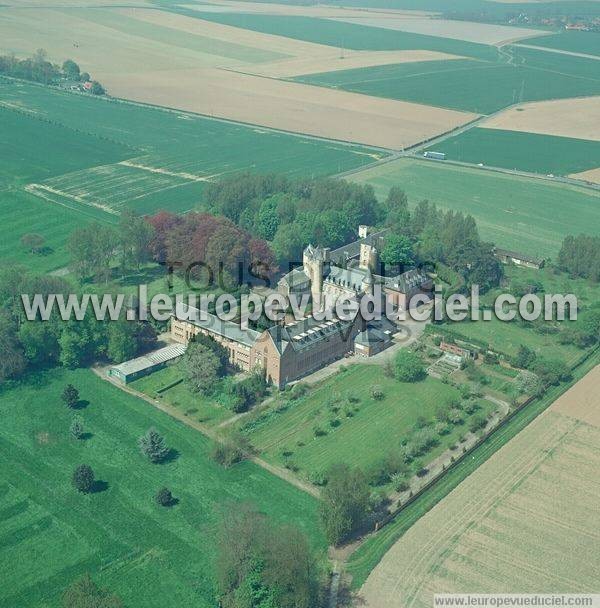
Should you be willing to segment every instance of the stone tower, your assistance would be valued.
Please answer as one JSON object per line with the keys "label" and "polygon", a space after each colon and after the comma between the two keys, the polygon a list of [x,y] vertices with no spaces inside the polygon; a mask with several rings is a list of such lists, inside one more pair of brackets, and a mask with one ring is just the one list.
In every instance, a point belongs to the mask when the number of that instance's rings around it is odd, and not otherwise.
{"label": "stone tower", "polygon": [[303,268],[311,283],[311,294],[314,310],[320,310],[322,305],[323,285],[323,278],[326,266],[330,263],[329,255],[330,251],[329,248],[314,247],[310,245],[303,251]]}

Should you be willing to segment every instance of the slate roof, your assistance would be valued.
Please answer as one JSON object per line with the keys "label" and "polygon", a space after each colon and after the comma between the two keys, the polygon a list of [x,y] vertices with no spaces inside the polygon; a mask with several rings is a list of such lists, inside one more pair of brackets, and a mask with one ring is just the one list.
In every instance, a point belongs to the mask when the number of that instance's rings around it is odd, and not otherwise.
{"label": "slate roof", "polygon": [[287,348],[291,348],[296,351],[302,350],[305,348],[309,348],[319,341],[328,339],[337,333],[347,330],[354,324],[353,320],[344,320],[336,319],[320,321],[311,316],[291,324],[283,326],[279,325],[275,325],[267,330],[274,342],[279,352],[283,354]]}
{"label": "slate roof", "polygon": [[[173,314],[178,319],[189,322],[208,331],[250,347],[254,344],[261,333],[251,329],[242,329],[239,323],[232,321],[225,321],[220,319],[215,315],[205,312],[203,319],[198,308],[188,306],[184,303],[178,303]],[[187,310],[191,315],[187,319]]]}

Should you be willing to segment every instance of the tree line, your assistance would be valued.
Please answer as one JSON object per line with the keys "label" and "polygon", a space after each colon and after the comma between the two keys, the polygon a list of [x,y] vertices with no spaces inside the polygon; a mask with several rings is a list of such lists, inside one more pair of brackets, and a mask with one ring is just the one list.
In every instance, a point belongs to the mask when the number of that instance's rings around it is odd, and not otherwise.
{"label": "tree line", "polygon": [[581,234],[577,236],[569,235],[563,241],[557,260],[557,266],[562,270],[574,277],[584,278],[596,282],[600,281],[600,237]]}
{"label": "tree line", "polygon": [[17,58],[14,53],[0,56],[0,74],[47,85],[56,83],[64,79],[84,83],[90,83],[89,92],[94,95],[105,95],[105,90],[99,82],[92,80],[90,74],[82,71],[77,63],[70,59],[65,60],[61,66],[48,61],[46,50],[38,49],[31,57],[23,59]]}
{"label": "tree line", "polygon": [[29,370],[37,370],[60,365],[70,368],[90,364],[99,359],[120,363],[150,349],[157,343],[156,329],[149,323],[127,321],[124,317],[118,321],[100,321],[88,314],[83,321],[59,319],[58,311],[53,311],[48,321],[28,320],[23,317],[21,294],[28,294],[31,300],[34,294],[41,294],[44,298],[50,294],[61,294],[65,296],[73,292],[73,286],[61,277],[38,275],[29,272],[23,268],[16,266],[0,270],[0,350],[3,355],[0,359],[0,381],[17,378]]}

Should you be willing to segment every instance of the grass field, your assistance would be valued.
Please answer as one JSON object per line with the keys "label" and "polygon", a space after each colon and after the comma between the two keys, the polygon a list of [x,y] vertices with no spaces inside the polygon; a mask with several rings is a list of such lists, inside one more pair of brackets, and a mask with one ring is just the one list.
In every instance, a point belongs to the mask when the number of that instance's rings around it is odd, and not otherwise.
{"label": "grass field", "polygon": [[[367,605],[382,608],[397,606],[397,596],[403,597],[403,605],[413,607],[430,606],[435,593],[456,593],[473,591],[534,593],[595,592],[600,559],[597,549],[597,531],[600,524],[600,513],[594,507],[600,497],[596,472],[600,464],[600,428],[571,416],[567,403],[559,414],[554,405],[500,450],[426,515],[398,541],[371,574],[362,590]],[[589,402],[599,386],[597,368],[579,382],[586,387]],[[573,390],[578,392],[573,406],[582,396],[577,386]],[[570,400],[569,391],[558,401]]]}
{"label": "grass field", "polygon": [[[207,426],[213,426],[233,416],[233,412],[209,398],[191,392],[182,380],[183,376],[181,369],[176,365],[171,365],[150,375],[135,381],[130,384],[132,388],[175,407],[183,412],[192,419],[202,423]],[[180,383],[173,386],[176,382]]]}
{"label": "grass field", "polygon": [[[0,395],[0,410],[3,421],[0,437],[0,566],[3,583],[0,587],[0,604],[17,608],[56,607],[62,590],[87,570],[100,584],[121,595],[125,605],[155,607],[214,606],[213,570],[217,540],[215,536],[220,507],[228,502],[251,502],[275,521],[293,523],[307,532],[315,548],[325,547],[318,528],[315,499],[248,462],[225,471],[208,458],[209,442],[202,435],[83,370],[74,372],[52,371],[29,379],[25,385],[14,388],[4,387]],[[136,439],[152,425],[162,432],[177,453],[175,458],[162,465],[151,465],[139,454]],[[79,410],[89,436],[80,442],[71,438],[68,431],[72,415],[60,401],[60,394],[67,381],[78,387],[87,405]],[[105,487],[88,496],[78,495],[69,482],[74,467],[82,463],[90,464]],[[167,485],[181,502],[170,509],[159,508],[152,499],[159,487]]]}
{"label": "grass field", "polygon": [[496,129],[473,128],[457,136],[449,138],[429,149],[444,152],[449,160],[476,164],[481,163],[486,165],[543,174],[567,175],[588,170],[596,167],[600,161],[600,142],[587,140]]}
{"label": "grass field", "polygon": [[[303,398],[283,405],[278,401],[253,422],[246,425],[245,429],[252,443],[267,460],[283,464],[289,458],[303,475],[325,471],[330,465],[341,462],[362,467],[366,467],[397,451],[402,439],[409,439],[419,415],[433,421],[436,408],[458,396],[458,390],[433,378],[413,384],[399,382],[384,375],[379,365],[357,365],[338,373]],[[431,459],[457,441],[459,436],[466,432],[466,426],[456,426],[449,435],[441,437],[440,445],[427,454],[427,459]],[[369,390],[379,384],[385,396],[381,401],[373,400]],[[482,414],[492,409],[491,405],[481,399]],[[316,426],[325,431],[323,436],[315,436]],[[358,399],[357,403],[348,403],[348,396]],[[330,420],[337,420],[340,425],[332,426]]]}
{"label": "grass field", "polygon": [[473,215],[477,221],[481,235],[499,246],[534,255],[556,257],[563,239],[568,234],[590,233],[597,234],[600,229],[600,195],[590,190],[531,179],[448,165],[438,162],[401,159],[353,174],[349,180],[372,184],[378,196],[385,196],[391,186],[397,185],[406,191],[413,205],[425,198],[443,208],[459,210]]}
{"label": "grass field", "polygon": [[408,64],[380,66],[306,76],[299,79],[304,82],[343,89],[365,94],[484,114],[490,114],[514,103],[600,94],[600,78],[597,61],[522,49],[515,52],[521,65],[516,66],[503,63],[470,60],[421,62]]}
{"label": "grass field", "polygon": [[578,53],[600,56],[600,34],[592,32],[564,31],[558,34],[521,40],[520,44],[527,44]]}
{"label": "grass field", "polygon": [[[485,468],[480,466],[525,428],[566,390],[568,386],[559,386],[549,390],[544,397],[535,401],[522,409],[480,446],[473,451],[470,456],[451,469],[442,479],[406,507],[402,511],[394,520],[366,542],[352,555],[346,569],[353,576],[353,585],[356,589],[363,584],[372,570],[377,566],[384,556],[394,545],[415,523],[470,476],[474,478],[473,474],[479,469],[477,474],[486,476],[489,483]],[[600,354],[596,352],[574,372],[574,381],[578,380],[600,363]],[[381,582],[376,586],[382,592],[388,589],[396,589],[397,566],[393,565],[388,571],[387,583]],[[481,495],[481,487],[477,486],[472,491],[473,501]],[[444,510],[445,502],[442,503],[437,511]],[[424,567],[423,573],[430,573],[430,569]],[[377,600],[383,602],[381,593]],[[513,465],[508,465],[505,470],[511,469]],[[458,492],[467,486],[463,484]],[[548,571],[545,566],[541,571]],[[384,605],[380,603],[372,606]]]}
{"label": "grass field", "polygon": [[[71,232],[85,224],[92,221],[107,222],[114,222],[117,218],[100,210],[88,207],[75,206],[52,203],[21,190],[0,190],[0,211],[2,219],[0,226],[0,258],[3,262],[21,264],[38,272],[47,272],[63,267],[70,261],[65,248],[65,244]],[[45,251],[34,255],[20,244],[21,237],[29,232],[42,235],[45,240]]]}

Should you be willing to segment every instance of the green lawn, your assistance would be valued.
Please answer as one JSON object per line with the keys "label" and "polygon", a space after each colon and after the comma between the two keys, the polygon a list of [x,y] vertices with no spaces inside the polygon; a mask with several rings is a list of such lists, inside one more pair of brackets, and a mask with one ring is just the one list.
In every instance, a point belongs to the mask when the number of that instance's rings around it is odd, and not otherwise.
{"label": "green lawn", "polygon": [[313,84],[344,89],[365,94],[484,114],[490,114],[519,101],[533,101],[600,94],[600,69],[596,61],[513,47],[518,58],[519,66],[495,62],[466,60],[422,62],[362,68],[304,76],[297,79]]}
{"label": "green lawn", "polygon": [[499,449],[522,430],[550,405],[575,382],[600,363],[600,351],[597,351],[575,371],[572,383],[551,388],[544,396],[525,407],[512,417],[509,422],[498,429],[486,441],[453,467],[437,482],[425,491],[406,507],[387,525],[376,534],[371,536],[352,555],[345,569],[352,577],[352,587],[356,589],[362,585],[371,571],[379,562],[391,547],[413,524],[430,510]]}
{"label": "green lawn", "polygon": [[529,39],[520,40],[518,44],[527,44],[554,49],[586,54],[600,56],[600,33],[592,32],[568,31],[564,31],[557,34]]}
{"label": "green lawn", "polygon": [[[399,450],[401,438],[409,438],[419,415],[433,421],[436,408],[458,396],[458,390],[431,377],[415,384],[401,383],[384,375],[380,365],[355,365],[325,381],[306,396],[282,406],[282,400],[273,405],[254,421],[245,425],[245,430],[254,446],[258,448],[266,459],[280,464],[285,462],[284,452],[292,452],[290,458],[303,474],[324,471],[332,464],[343,462],[363,468]],[[449,435],[442,437],[440,445],[426,455],[423,460],[430,459],[456,441],[460,435],[466,432],[466,425],[455,427]],[[373,400],[369,392],[374,385],[379,385],[386,396],[380,401]],[[315,436],[315,426],[327,432],[324,436]],[[328,422],[333,419],[339,420],[339,426],[333,428]],[[355,403],[348,403],[348,395],[359,400]],[[483,411],[487,411],[486,401],[481,401]],[[345,414],[352,410],[352,418]],[[336,413],[331,407],[340,407]]]}
{"label": "green lawn", "polygon": [[556,257],[565,235],[578,233],[600,234],[600,195],[592,190],[485,171],[480,169],[453,166],[440,162],[400,159],[356,173],[348,178],[354,181],[371,184],[379,196],[384,197],[391,186],[396,185],[404,189],[413,205],[425,198],[443,208],[458,210],[473,215],[477,221],[481,235],[499,246],[535,255]]}
{"label": "green lawn", "polygon": [[448,159],[463,162],[476,164],[481,163],[491,166],[544,174],[567,175],[596,168],[600,162],[600,142],[587,140],[495,129],[473,128],[433,146],[429,149],[445,153]]}
{"label": "green lawn", "polygon": [[[217,403],[211,398],[192,393],[183,382],[179,382],[183,377],[182,372],[176,363],[152,374],[131,383],[131,387],[149,396],[160,400],[180,410],[192,419],[209,426],[213,426],[235,415],[232,411]],[[172,387],[175,382],[179,383]]]}
{"label": "green lawn", "polygon": [[[209,442],[204,436],[84,370],[70,372],[54,371],[32,377],[22,387],[4,387],[0,395],[0,524],[0,570],[2,574],[0,605],[13,608],[58,607],[61,591],[80,575],[89,571],[97,582],[122,596],[125,606],[176,608],[184,606],[215,607],[213,573],[220,507],[229,502],[252,502],[270,518],[302,527],[316,548],[325,548],[319,527],[315,499],[249,462],[225,471],[208,458]],[[171,462],[152,466],[138,453],[137,438],[151,426],[157,427],[178,454]],[[78,411],[90,436],[81,442],[71,438],[68,430],[72,416],[59,399],[60,394],[67,381],[77,386],[87,405]],[[82,463],[90,464],[105,487],[89,496],[79,495],[69,483],[73,468]],[[171,509],[159,508],[152,499],[157,490],[166,484],[181,501]]]}

